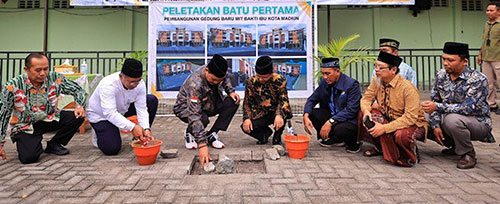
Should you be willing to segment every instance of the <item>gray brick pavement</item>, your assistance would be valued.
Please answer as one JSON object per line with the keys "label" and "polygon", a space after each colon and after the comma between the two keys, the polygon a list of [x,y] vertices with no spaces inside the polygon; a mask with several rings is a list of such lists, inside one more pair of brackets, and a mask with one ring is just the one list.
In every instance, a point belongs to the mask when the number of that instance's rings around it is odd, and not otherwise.
{"label": "gray brick pavement", "polygon": [[[163,159],[159,157],[156,163],[150,166],[139,166],[128,143],[131,139],[131,135],[123,135],[123,149],[118,156],[105,156],[90,144],[90,133],[75,136],[68,146],[71,151],[71,155],[59,156],[43,154],[38,164],[23,165],[18,161],[14,145],[8,142],[6,147],[8,162],[0,162],[0,203],[291,203],[406,203],[410,202],[445,203],[500,203],[500,150],[497,144],[475,143],[478,160],[477,168],[466,171],[459,171],[455,167],[458,156],[441,156],[439,146],[433,142],[419,143],[422,161],[415,168],[405,168],[393,166],[383,161],[382,157],[367,158],[360,154],[348,154],[341,148],[321,148],[315,140],[311,141],[307,157],[301,161],[283,157],[278,161],[265,160],[266,173],[219,175],[187,175],[191,163],[197,151],[183,149],[182,133],[186,125],[172,117],[158,117],[153,128],[156,137],[164,141],[163,147],[179,149],[178,158],[172,159]],[[236,117],[228,131],[220,134],[227,147],[221,150],[211,150],[214,159],[219,154],[225,154],[236,160],[257,160],[263,158],[264,150],[272,145],[257,146],[253,139],[241,133],[239,126],[242,117]],[[500,141],[500,123],[494,122],[494,134]],[[300,124],[294,122],[297,132],[304,133]],[[493,121],[498,121],[500,117],[493,115]],[[300,121],[301,117],[296,117],[293,121]],[[368,149],[369,145],[364,145],[362,149]],[[47,135],[44,140],[51,137]]]}

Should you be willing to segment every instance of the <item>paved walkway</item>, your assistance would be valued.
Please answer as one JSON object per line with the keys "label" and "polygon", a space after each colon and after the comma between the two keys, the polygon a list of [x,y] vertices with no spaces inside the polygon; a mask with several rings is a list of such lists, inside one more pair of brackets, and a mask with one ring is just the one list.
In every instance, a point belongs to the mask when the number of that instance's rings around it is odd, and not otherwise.
{"label": "paved walkway", "polygon": [[[444,156],[440,154],[441,147],[433,142],[420,143],[421,163],[413,168],[395,167],[383,161],[382,157],[367,158],[360,154],[348,154],[341,148],[321,148],[316,141],[311,141],[307,157],[302,160],[296,160],[286,157],[276,161],[265,160],[266,174],[198,175],[187,175],[188,170],[197,151],[183,149],[182,133],[186,125],[173,117],[158,117],[153,128],[156,137],[164,140],[164,147],[179,149],[178,159],[160,159],[152,166],[139,166],[129,145],[125,145],[118,156],[105,156],[90,144],[90,131],[83,135],[77,134],[68,146],[71,151],[71,155],[61,156],[43,154],[38,164],[22,165],[18,160],[14,146],[9,140],[6,147],[8,162],[0,162],[0,203],[198,203],[332,203],[336,202],[349,203],[406,203],[410,202],[449,203],[500,203],[500,150],[498,144],[489,144],[475,143],[479,163],[475,169],[464,171],[455,169],[458,156]],[[253,139],[243,134],[239,128],[241,117],[235,117],[228,132],[223,132],[221,136],[227,147],[222,150],[210,150],[214,156],[223,153],[237,160],[262,159],[264,152],[271,145],[257,146]],[[302,117],[295,117],[294,122],[297,133],[303,133],[302,125],[295,121],[301,121]],[[496,139],[500,141],[500,123],[494,122]],[[124,144],[130,140],[131,135],[125,135]],[[494,115],[492,121],[499,121],[500,116]],[[362,149],[368,149],[369,145],[364,145]]]}

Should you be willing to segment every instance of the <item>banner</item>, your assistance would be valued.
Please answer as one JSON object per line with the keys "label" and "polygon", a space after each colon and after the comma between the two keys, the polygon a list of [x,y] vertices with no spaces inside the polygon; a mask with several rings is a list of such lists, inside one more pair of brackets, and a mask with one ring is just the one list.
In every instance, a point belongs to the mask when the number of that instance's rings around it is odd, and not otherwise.
{"label": "banner", "polygon": [[70,0],[70,6],[148,6],[149,2],[149,0]]}
{"label": "banner", "polygon": [[315,2],[319,5],[413,5],[415,4],[415,0],[318,0]]}
{"label": "banner", "polygon": [[310,1],[237,1],[221,2],[151,2],[149,8],[149,32],[148,81],[150,92],[160,97],[174,98],[187,77],[192,73],[206,64],[214,54],[219,54],[225,57],[228,62],[229,70],[228,76],[233,86],[242,96],[244,89],[244,84],[250,77],[255,76],[254,65],[259,56],[270,56],[273,60],[274,71],[286,77],[290,97],[308,97],[312,92],[312,63],[313,58],[312,45],[312,7]]}
{"label": "banner", "polygon": [[[317,4],[322,5],[414,5],[415,0],[317,0]],[[149,5],[149,0],[70,0],[70,5],[73,6],[145,6]]]}

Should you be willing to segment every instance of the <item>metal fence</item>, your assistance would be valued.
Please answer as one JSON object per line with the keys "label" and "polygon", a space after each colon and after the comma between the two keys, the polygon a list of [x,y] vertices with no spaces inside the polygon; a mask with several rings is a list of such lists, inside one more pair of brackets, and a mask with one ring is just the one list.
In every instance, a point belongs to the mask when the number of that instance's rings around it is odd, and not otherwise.
{"label": "metal fence", "polygon": [[[411,66],[415,71],[417,75],[417,87],[422,92],[429,92],[432,88],[436,73],[443,68],[441,57],[442,53],[442,49],[403,49],[399,51],[399,56],[403,58],[404,62]],[[352,63],[346,70],[346,74],[359,81],[363,89],[367,87],[371,81],[374,67],[372,63],[365,62],[363,63]],[[479,52],[479,49],[471,49],[470,52],[469,65],[474,69],[481,71],[481,67],[477,63],[477,56]],[[379,50],[371,50],[366,54],[374,56],[378,55]]]}
{"label": "metal fence", "polygon": [[[52,70],[54,66],[62,64],[67,58],[70,64],[78,66],[85,60],[88,67],[87,73],[108,75],[118,70],[119,63],[130,53],[134,51],[87,51],[73,52],[69,51],[67,52],[48,52],[47,55],[49,59],[49,66]],[[0,84],[2,85],[14,77],[23,73],[24,61],[25,57],[31,52],[0,52]]]}
{"label": "metal fence", "polygon": [[[78,52],[48,52],[47,55],[50,59],[50,63],[49,67],[62,64],[67,58],[71,64],[79,66],[85,58],[88,68],[88,73],[98,73],[107,75],[118,70],[119,63],[132,51],[82,51]],[[408,64],[416,71],[417,77],[417,84],[420,91],[424,92],[428,92],[432,87],[436,72],[442,68],[442,63],[441,59],[442,49],[401,49],[399,54],[404,60]],[[23,72],[24,63],[24,59],[30,52],[0,52],[0,84],[4,85],[7,81]],[[374,65],[370,63],[365,62],[363,63],[352,63],[346,70],[346,74],[359,81],[363,89],[367,87],[371,81]],[[470,64],[472,68],[480,70],[480,66],[476,62],[479,49],[471,49]],[[368,55],[377,56],[378,50],[374,49],[367,52]]]}

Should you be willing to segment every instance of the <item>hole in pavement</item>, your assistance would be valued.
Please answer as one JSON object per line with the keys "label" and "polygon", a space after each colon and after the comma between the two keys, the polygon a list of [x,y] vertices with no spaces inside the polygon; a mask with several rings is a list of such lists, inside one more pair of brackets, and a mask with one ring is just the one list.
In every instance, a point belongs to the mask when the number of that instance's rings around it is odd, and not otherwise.
{"label": "hole in pavement", "polygon": [[[263,159],[259,160],[233,160],[233,172],[229,174],[245,174],[266,173],[266,168],[265,163]],[[188,175],[212,175],[219,174],[216,171],[208,173],[203,170],[200,166],[199,162],[198,161],[198,156],[195,156],[193,159],[188,172]],[[213,164],[217,166],[217,164],[218,160],[212,160]],[[232,159],[230,156],[229,157]]]}

